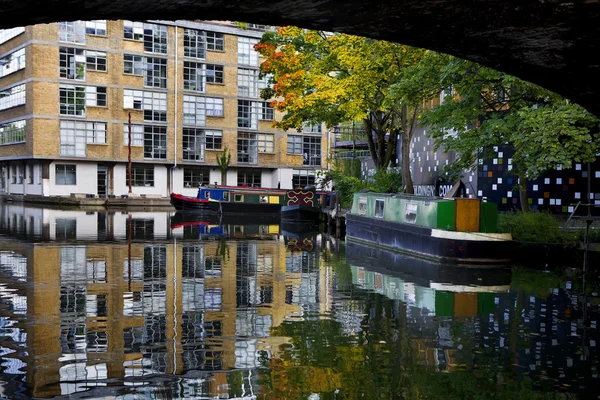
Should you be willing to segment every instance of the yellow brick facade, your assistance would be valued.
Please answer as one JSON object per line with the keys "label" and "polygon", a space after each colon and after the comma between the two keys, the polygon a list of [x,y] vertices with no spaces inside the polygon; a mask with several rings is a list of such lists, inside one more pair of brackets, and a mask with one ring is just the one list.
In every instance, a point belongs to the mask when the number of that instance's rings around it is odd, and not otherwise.
{"label": "yellow brick facade", "polygon": [[[93,163],[100,164],[111,163],[111,177],[113,168],[123,168],[128,159],[128,148],[123,141],[129,115],[133,125],[161,126],[166,128],[166,158],[145,156],[143,146],[132,146],[132,161],[137,164],[164,165],[172,176],[169,191],[182,179],[176,167],[210,169],[211,182],[220,177],[217,167],[216,158],[226,146],[232,155],[230,171],[254,171],[268,178],[261,183],[262,187],[275,186],[276,180],[284,180],[282,187],[291,187],[290,177],[294,168],[315,171],[325,168],[328,144],[326,132],[321,135],[321,165],[303,165],[303,154],[288,154],[288,134],[273,127],[272,121],[261,121],[259,108],[257,129],[238,128],[238,67],[257,70],[258,66],[238,65],[238,36],[248,36],[259,39],[262,31],[244,30],[230,24],[182,21],[177,27],[172,24],[167,27],[167,54],[144,52],[144,42],[124,39],[124,21],[106,21],[107,36],[85,34],[85,44],[59,42],[59,23],[25,27],[25,32],[0,45],[0,55],[25,46],[26,52],[26,67],[0,79],[0,89],[25,82],[27,104],[0,111],[0,124],[12,122],[21,118],[26,119],[25,143],[0,143],[0,177],[4,178],[0,191],[16,193],[20,188],[6,186],[14,182],[10,171],[16,161],[23,168],[32,163],[39,169],[43,165]],[[191,161],[183,159],[184,96],[213,97],[223,100],[223,116],[205,116],[205,124],[193,128],[222,131],[222,149],[204,149],[204,161]],[[59,47],[106,52],[106,71],[91,71],[86,68],[84,80],[59,79]],[[60,114],[60,85],[106,87],[106,106],[86,106],[84,117]],[[106,122],[106,142],[81,144],[76,155],[62,150],[60,121]],[[144,87],[146,77],[124,74],[124,54],[167,59],[167,89]],[[124,108],[124,92],[128,89],[167,94],[167,122],[144,122],[144,111]],[[204,60],[184,57],[184,34],[186,27],[202,31],[223,33],[224,51],[206,50]],[[224,83],[206,83],[204,94],[184,90],[184,66],[186,62],[223,66]],[[273,152],[257,154],[257,163],[238,163],[238,131],[273,135]],[[43,176],[50,181],[39,182],[43,194],[53,194],[45,188],[54,186],[50,176]],[[79,184],[72,191],[94,192],[91,187],[83,189]],[[108,193],[120,194],[117,187],[107,188]],[[281,119],[282,113],[275,112],[275,119]],[[259,98],[240,98],[260,102]],[[166,190],[161,188],[158,192],[165,194]],[[157,185],[168,185],[164,182]]]}

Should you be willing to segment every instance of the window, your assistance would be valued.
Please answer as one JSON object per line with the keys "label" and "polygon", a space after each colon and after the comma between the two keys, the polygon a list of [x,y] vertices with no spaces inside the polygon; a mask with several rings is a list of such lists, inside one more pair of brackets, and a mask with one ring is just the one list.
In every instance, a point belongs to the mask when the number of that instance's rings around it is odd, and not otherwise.
{"label": "window", "polygon": [[261,187],[261,171],[246,171],[244,172],[238,172],[238,186],[245,185],[249,187]]}
{"label": "window", "polygon": [[85,73],[86,61],[85,50],[76,48],[60,47],[59,50],[59,74],[60,78],[85,81]]}
{"label": "window", "polygon": [[385,201],[381,199],[376,199],[375,202],[375,214],[374,214],[376,218],[382,218],[384,217],[384,213]]}
{"label": "window", "polygon": [[417,217],[418,205],[413,203],[407,203],[405,207],[405,222],[408,223],[415,224],[416,222]]}
{"label": "window", "polygon": [[258,39],[243,37],[238,37],[238,64],[254,66],[258,66],[258,53],[254,51],[254,45],[258,44]]}
{"label": "window", "polygon": [[149,57],[145,57],[146,68],[142,70],[144,71],[144,86],[149,87],[153,87],[167,89],[167,60],[165,59]]}
{"label": "window", "polygon": [[167,93],[151,92],[136,90],[124,89],[124,109],[130,109],[143,110],[144,114],[144,120],[151,122],[167,122]]}
{"label": "window", "polygon": [[318,123],[319,124],[309,124],[305,123],[304,125],[303,123],[303,132],[306,133],[321,134],[322,132],[322,124]]}
{"label": "window", "polygon": [[85,24],[81,21],[76,21],[72,22],[59,22],[59,41],[62,42],[72,43],[85,44],[85,30],[86,32]]}
{"label": "window", "polygon": [[0,110],[3,110],[25,104],[26,100],[26,84],[20,84],[22,85],[15,86],[11,88],[0,91]]}
{"label": "window", "polygon": [[184,69],[183,73],[184,85],[184,90],[189,90],[199,92],[204,92],[205,90],[206,77],[205,75],[204,64],[192,62],[184,62]]}
{"label": "window", "polygon": [[[154,186],[154,166],[150,165],[137,165],[133,164],[131,170],[132,186],[141,187],[149,187]],[[128,186],[128,179],[126,175],[126,183]]]}
{"label": "window", "polygon": [[85,116],[86,108],[86,88],[82,87],[67,85],[61,85],[59,89],[60,114],[64,115]]}
{"label": "window", "polygon": [[18,167],[14,164],[13,163],[11,170],[10,169],[10,174],[11,184],[16,184],[17,168]]}
{"label": "window", "polygon": [[206,32],[206,46],[207,50],[218,51],[224,51],[224,35],[221,33],[210,32]]}
{"label": "window", "polygon": [[76,185],[76,165],[66,164],[57,164],[56,167],[55,181],[57,185]]}
{"label": "window", "polygon": [[274,135],[272,134],[258,134],[258,152],[263,153],[273,153],[274,151]]}
{"label": "window", "polygon": [[167,147],[166,141],[167,137],[167,128],[164,126],[152,126],[144,125],[144,158],[159,159],[166,159]]}
{"label": "window", "polygon": [[94,20],[90,21],[86,21],[85,24],[85,28],[86,34],[102,36],[106,36],[107,32],[106,24],[106,20]]}
{"label": "window", "polygon": [[183,125],[189,125],[204,126],[206,121],[205,114],[205,101],[203,97],[191,96],[183,96]]}
{"label": "window", "polygon": [[365,216],[367,213],[367,205],[368,199],[366,198],[359,198],[358,209],[358,215],[360,215]]}
{"label": "window", "polygon": [[107,71],[107,57],[106,52],[97,51],[93,51],[87,50],[85,54],[86,58],[86,69],[89,71],[103,71],[103,72]]}
{"label": "window", "polygon": [[237,159],[238,163],[256,164],[258,160],[258,142],[256,133],[243,132],[239,132],[237,141],[238,155]]}
{"label": "window", "polygon": [[25,143],[26,131],[26,120],[20,120],[15,122],[0,124],[0,145],[8,144],[21,143]]}
{"label": "window", "polygon": [[248,97],[252,97],[254,98],[258,97],[258,79],[259,71],[257,70],[238,68],[237,83],[238,81],[238,96]]}
{"label": "window", "polygon": [[28,184],[34,184],[34,165],[32,164],[28,164]]}
{"label": "window", "polygon": [[294,188],[300,187],[303,188],[307,186],[311,186],[315,185],[315,171],[293,169],[292,184]]}
{"label": "window", "polygon": [[192,29],[184,29],[184,56],[187,57],[199,58],[204,59],[206,54],[206,36],[204,32]]}
{"label": "window", "polygon": [[128,74],[142,76],[144,75],[144,61],[145,57],[141,56],[124,54],[124,74]]}
{"label": "window", "polygon": [[220,84],[224,83],[224,68],[222,65],[206,64],[205,70],[206,80],[207,83],[215,83]]}
{"label": "window", "polygon": [[23,182],[24,177],[23,176],[24,172],[21,165],[17,165],[16,172],[16,173],[17,184],[22,184]]}
{"label": "window", "polygon": [[287,150],[288,154],[303,154],[303,136],[297,135],[288,135],[287,138]]}
{"label": "window", "polygon": [[88,106],[107,107],[107,87],[101,87],[87,86],[85,88],[86,96],[85,101],[85,105]]}
{"label": "window", "polygon": [[204,155],[206,143],[205,138],[204,130],[200,129],[188,128],[183,128],[183,160],[194,161],[204,161]]}
{"label": "window", "polygon": [[107,124],[104,122],[95,122],[67,120],[60,120],[60,156],[67,156],[86,157],[86,144],[106,144],[106,138]]}
{"label": "window", "polygon": [[223,104],[223,99],[219,98],[211,98],[207,97],[206,99],[205,97],[205,111],[207,116],[217,116],[221,117],[224,115]]}
{"label": "window", "polygon": [[247,100],[238,100],[238,127],[243,128],[258,129],[258,123],[259,103]]}
{"label": "window", "polygon": [[[131,134],[132,138],[131,142],[131,146],[143,146],[144,142],[144,125],[135,125],[131,124]],[[124,144],[126,147],[129,143],[128,137],[129,135],[129,128],[128,124],[124,124]]]}
{"label": "window", "polygon": [[25,32],[25,28],[23,27],[15,27],[17,28],[6,29],[0,30],[0,44],[2,44],[21,34]]}
{"label": "window", "polygon": [[307,136],[303,138],[303,165],[320,166],[321,164],[321,137],[315,137]]}
{"label": "window", "polygon": [[0,78],[4,77],[17,71],[25,68],[26,65],[25,48],[23,48],[7,55],[0,59]]}
{"label": "window", "polygon": [[211,150],[220,150],[222,147],[222,131],[210,130],[205,130],[206,145],[206,149]]}
{"label": "window", "polygon": [[142,41],[144,37],[144,22],[135,22],[127,20],[124,20],[124,39],[136,40],[137,41]]}
{"label": "window", "polygon": [[154,53],[167,54],[168,29],[167,26],[154,24],[148,24],[144,23],[144,51]]}
{"label": "window", "polygon": [[196,188],[202,185],[209,185],[210,173],[209,168],[192,168],[184,167],[184,177],[183,179],[184,187]]}
{"label": "window", "polygon": [[261,105],[261,120],[265,120],[270,121],[274,120],[274,108],[270,106],[270,102],[262,102]]}

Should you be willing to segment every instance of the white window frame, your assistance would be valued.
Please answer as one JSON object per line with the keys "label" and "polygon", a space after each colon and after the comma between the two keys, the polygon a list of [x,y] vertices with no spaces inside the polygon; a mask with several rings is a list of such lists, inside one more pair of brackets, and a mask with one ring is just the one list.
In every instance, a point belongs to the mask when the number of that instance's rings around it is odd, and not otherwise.
{"label": "white window frame", "polygon": [[64,22],[59,22],[59,26],[58,30],[59,34],[59,42],[81,44],[86,44],[86,32],[85,23],[82,21],[66,21]]}
{"label": "white window frame", "polygon": [[26,48],[21,48],[21,49],[14,51],[11,53],[6,55],[2,58],[0,58],[0,66],[2,66],[0,69],[0,78],[2,78],[20,70],[24,69],[26,66]]}
{"label": "white window frame", "polygon": [[205,97],[184,95],[183,98],[183,125],[200,126],[205,126],[206,124]]}
{"label": "white window frame", "polygon": [[243,37],[239,36],[238,39],[238,64],[242,65],[246,65],[258,67],[258,59],[259,61],[258,53],[254,49],[254,45],[258,44],[259,40],[255,38]]}
{"label": "white window frame", "polygon": [[4,110],[26,104],[26,84],[21,84],[0,91],[0,110]]}
{"label": "white window frame", "polygon": [[[254,130],[258,130],[258,124],[260,108],[260,102],[253,101],[249,100],[238,100],[238,128]],[[243,114],[247,114],[248,116],[243,116]]]}
{"label": "white window frame", "polygon": [[238,96],[254,98],[258,98],[258,82],[259,70],[243,68],[238,68],[237,72]]}
{"label": "white window frame", "polygon": [[[86,50],[85,52],[86,66],[86,70],[90,71],[101,72],[107,72],[107,53],[103,51],[98,51]],[[98,62],[102,60],[104,62]]]}
{"label": "white window frame", "polygon": [[224,102],[222,98],[205,97],[205,104],[206,116],[215,117],[224,117]]}
{"label": "white window frame", "polygon": [[91,20],[85,22],[85,28],[86,34],[98,36],[107,36],[107,21],[105,20]]}
{"label": "white window frame", "polygon": [[5,145],[25,143],[26,141],[26,120],[19,120],[8,123],[0,123],[0,145]]}
{"label": "white window frame", "polygon": [[16,28],[4,29],[0,30],[0,44],[7,42],[13,38],[25,32],[25,27],[14,27]]}

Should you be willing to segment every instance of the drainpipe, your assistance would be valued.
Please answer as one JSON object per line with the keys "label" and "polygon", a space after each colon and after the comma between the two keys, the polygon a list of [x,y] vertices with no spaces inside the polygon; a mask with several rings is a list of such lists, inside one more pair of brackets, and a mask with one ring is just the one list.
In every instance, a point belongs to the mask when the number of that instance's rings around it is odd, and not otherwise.
{"label": "drainpipe", "polygon": [[172,178],[170,184],[170,192],[173,192],[174,188],[174,179],[175,169],[177,166],[177,154],[178,118],[178,27],[179,26],[175,25],[175,74],[174,97],[174,166],[172,170]]}

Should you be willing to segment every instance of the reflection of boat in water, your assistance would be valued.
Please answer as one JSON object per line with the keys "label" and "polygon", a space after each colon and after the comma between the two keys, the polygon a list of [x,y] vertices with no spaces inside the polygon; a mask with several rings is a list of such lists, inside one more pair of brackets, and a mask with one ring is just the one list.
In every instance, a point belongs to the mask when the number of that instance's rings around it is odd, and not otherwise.
{"label": "reflection of boat in water", "polygon": [[412,257],[353,242],[346,242],[346,258],[349,264],[361,266],[375,272],[397,277],[425,287],[436,287],[442,290],[458,291],[471,290],[475,292],[482,290],[491,292],[508,290],[511,280],[511,270],[505,265],[479,267],[475,266],[468,268],[445,264],[441,264],[426,260]]}

